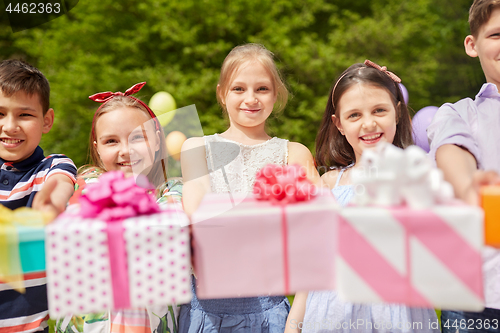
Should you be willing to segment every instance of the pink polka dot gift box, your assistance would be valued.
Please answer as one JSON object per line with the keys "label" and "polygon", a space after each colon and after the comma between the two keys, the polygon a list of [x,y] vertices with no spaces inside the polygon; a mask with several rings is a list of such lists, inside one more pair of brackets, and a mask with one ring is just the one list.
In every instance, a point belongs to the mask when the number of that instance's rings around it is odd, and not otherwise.
{"label": "pink polka dot gift box", "polygon": [[120,173],[107,173],[100,177],[99,183],[89,186],[87,192],[81,199],[81,208],[75,212],[62,214],[46,228],[46,260],[49,313],[52,318],[60,318],[71,314],[101,312],[110,309],[139,308],[187,303],[191,300],[190,281],[190,254],[188,220],[178,205],[169,205],[161,212],[153,199],[144,188],[136,185],[133,178],[125,178]]}

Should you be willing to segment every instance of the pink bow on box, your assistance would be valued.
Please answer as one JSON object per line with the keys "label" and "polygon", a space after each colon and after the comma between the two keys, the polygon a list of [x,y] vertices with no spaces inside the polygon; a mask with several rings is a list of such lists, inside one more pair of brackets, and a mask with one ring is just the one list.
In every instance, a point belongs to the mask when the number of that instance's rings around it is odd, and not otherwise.
{"label": "pink bow on box", "polygon": [[287,166],[281,166],[272,164],[268,164],[257,173],[253,191],[255,198],[259,200],[270,200],[273,204],[284,203],[291,203],[303,201],[308,201],[316,195],[315,186],[307,179],[305,170],[298,164]]}
{"label": "pink bow on box", "polygon": [[[81,215],[86,218],[97,218],[106,221],[120,220],[139,215],[145,215],[159,212],[160,210],[154,199],[153,195],[147,193],[148,190],[154,189],[144,176],[139,176],[136,181],[133,176],[126,178],[122,172],[115,171],[111,171],[103,174],[99,179],[98,183],[88,185],[86,192],[80,199],[81,205]],[[137,183],[144,185],[140,187]]]}
{"label": "pink bow on box", "polygon": [[281,210],[281,223],[282,239],[284,274],[285,295],[289,293],[290,287],[289,253],[288,246],[288,232],[287,217],[285,207],[287,204],[296,202],[307,201],[316,196],[316,187],[306,178],[306,173],[302,166],[297,164],[289,166],[281,166],[272,164],[268,164],[257,173],[253,191],[254,197],[258,200],[267,200],[276,205],[280,204]]}
{"label": "pink bow on box", "polygon": [[[108,244],[113,295],[114,308],[130,308],[129,282],[128,278],[126,246],[124,236],[125,229],[122,223],[124,219],[136,216],[156,213],[160,210],[153,196],[146,191],[154,188],[147,180],[145,176],[140,176],[135,180],[133,176],[126,178],[122,172],[116,171],[111,171],[99,176],[99,182],[88,186],[87,191],[81,198],[81,216],[85,218],[95,218],[106,222],[107,244]],[[140,187],[137,183],[144,185]]]}

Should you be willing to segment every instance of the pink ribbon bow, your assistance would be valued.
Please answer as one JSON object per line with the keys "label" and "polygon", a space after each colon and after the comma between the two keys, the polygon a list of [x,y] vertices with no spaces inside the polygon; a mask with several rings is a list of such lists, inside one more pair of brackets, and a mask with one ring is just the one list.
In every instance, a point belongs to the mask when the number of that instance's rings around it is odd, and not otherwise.
{"label": "pink ribbon bow", "polygon": [[284,294],[289,294],[290,288],[288,244],[287,218],[285,208],[285,204],[303,201],[307,201],[316,195],[315,186],[307,179],[305,170],[299,165],[283,166],[268,164],[257,173],[253,191],[254,197],[258,200],[267,200],[274,204],[279,204],[281,209],[281,223],[284,273]]}
{"label": "pink ribbon bow", "polygon": [[272,204],[285,203],[291,203],[310,200],[315,194],[315,186],[307,179],[305,170],[299,165],[281,166],[268,164],[257,173],[253,191],[255,198],[259,200],[269,200]]}
{"label": "pink ribbon bow", "polygon": [[133,216],[151,214],[159,212],[160,210],[153,196],[147,193],[148,190],[154,189],[142,175],[138,177],[137,182],[143,184],[146,188],[137,185],[136,181],[133,176],[126,178],[122,172],[116,171],[111,171],[105,173],[99,177],[99,183],[89,184],[86,189],[86,193],[82,195],[80,199],[81,205],[81,215],[86,218],[97,218],[106,221],[111,221],[122,220]]}
{"label": "pink ribbon bow", "polygon": [[386,66],[380,66],[377,64],[367,59],[366,59],[364,63],[364,64],[368,66],[376,69],[388,75],[393,81],[397,83],[401,83],[402,81],[398,76],[393,73],[389,71],[388,71]]}
{"label": "pink ribbon bow", "polygon": [[127,254],[124,233],[125,229],[122,223],[124,219],[135,216],[156,213],[160,211],[153,196],[147,193],[148,189],[154,188],[147,180],[145,176],[141,176],[136,180],[145,187],[138,186],[133,177],[126,178],[122,172],[116,171],[110,171],[100,176],[98,183],[90,184],[80,199],[81,205],[81,216],[88,218],[97,218],[107,223],[106,229],[108,244],[114,308],[130,308],[130,301],[129,284],[127,266]]}
{"label": "pink ribbon bow", "polygon": [[125,91],[125,93],[119,92],[103,92],[95,94],[91,96],[88,98],[96,102],[103,103],[104,103],[116,96],[129,96],[138,92],[139,92],[146,83],[147,82],[142,82],[136,84],[130,88]]}

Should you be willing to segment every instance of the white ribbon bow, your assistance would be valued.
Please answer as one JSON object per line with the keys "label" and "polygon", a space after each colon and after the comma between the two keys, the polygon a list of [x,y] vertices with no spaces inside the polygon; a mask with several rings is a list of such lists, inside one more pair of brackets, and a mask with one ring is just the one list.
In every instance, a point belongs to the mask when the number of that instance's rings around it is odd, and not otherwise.
{"label": "white ribbon bow", "polygon": [[372,204],[386,206],[396,206],[405,204],[414,209],[425,209],[439,203],[449,203],[453,198],[453,187],[443,179],[442,171],[433,167],[425,151],[417,146],[410,146],[404,150],[388,143],[380,143],[373,149],[364,150],[358,166],[351,173],[351,181],[354,186],[356,194],[355,199],[356,204],[361,205]]}

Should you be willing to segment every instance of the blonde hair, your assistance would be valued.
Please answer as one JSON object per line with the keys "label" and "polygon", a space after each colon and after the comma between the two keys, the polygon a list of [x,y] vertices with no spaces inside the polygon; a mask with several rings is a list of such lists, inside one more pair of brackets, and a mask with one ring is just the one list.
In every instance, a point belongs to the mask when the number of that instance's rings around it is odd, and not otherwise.
{"label": "blonde hair", "polygon": [[[115,96],[109,101],[102,105],[96,112],[92,125],[91,134],[89,137],[89,149],[90,165],[85,166],[80,172],[84,172],[92,167],[96,167],[102,170],[107,171],[101,160],[95,144],[95,127],[98,120],[102,115],[120,108],[135,108],[142,112],[152,119],[151,115],[147,109],[136,99],[126,96]],[[167,181],[166,176],[167,170],[166,170],[168,155],[166,148],[165,136],[162,127],[159,125],[160,136],[159,134],[160,140],[159,144],[160,148],[155,154],[153,166],[149,173],[146,175],[150,182],[157,187]]]}
{"label": "blonde hair", "polygon": [[261,44],[250,43],[234,47],[226,57],[222,65],[218,84],[217,97],[218,102],[222,109],[226,111],[226,108],[223,102],[224,98],[227,94],[231,83],[244,63],[255,61],[259,62],[270,74],[277,94],[277,98],[274,109],[278,111],[283,110],[288,100],[289,93],[285,85],[281,75],[274,61],[274,54],[268,50]]}
{"label": "blonde hair", "polygon": [[490,18],[492,10],[500,6],[500,0],[475,0],[470,8],[469,13],[469,20],[470,32],[476,38],[480,29]]}

